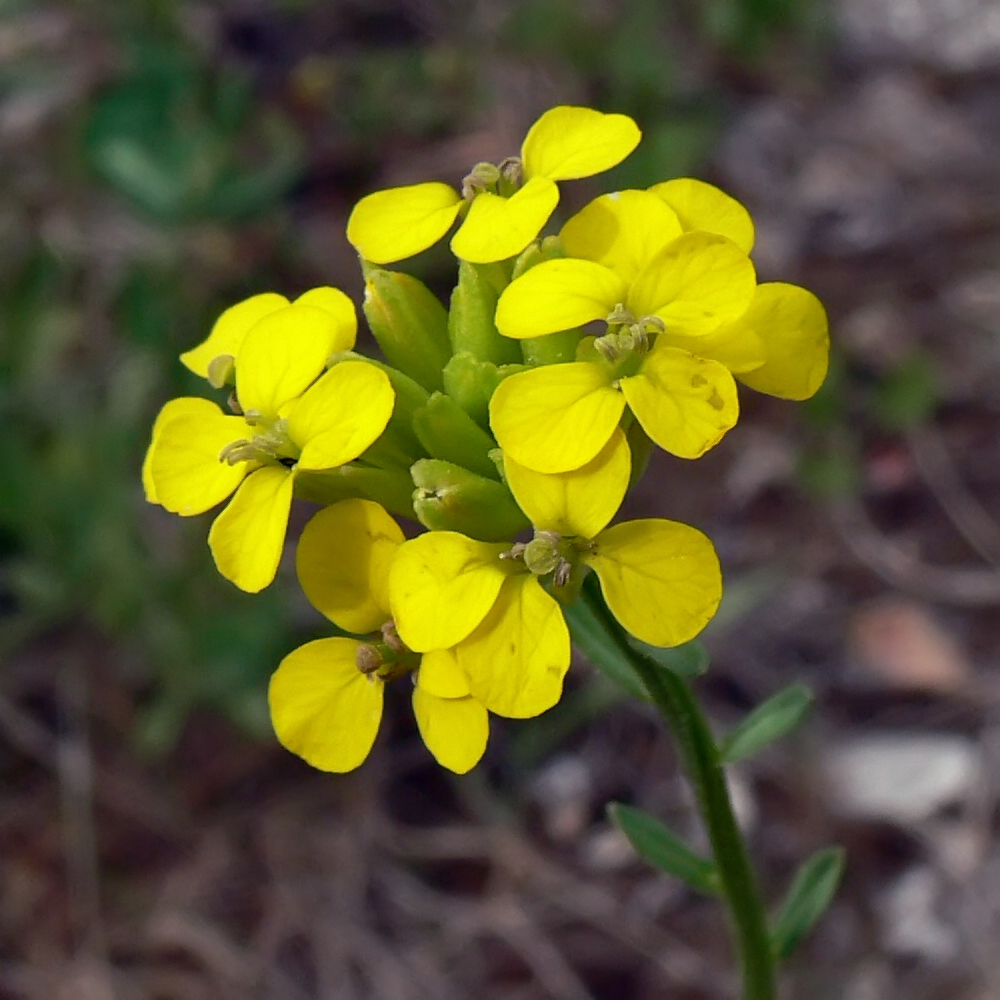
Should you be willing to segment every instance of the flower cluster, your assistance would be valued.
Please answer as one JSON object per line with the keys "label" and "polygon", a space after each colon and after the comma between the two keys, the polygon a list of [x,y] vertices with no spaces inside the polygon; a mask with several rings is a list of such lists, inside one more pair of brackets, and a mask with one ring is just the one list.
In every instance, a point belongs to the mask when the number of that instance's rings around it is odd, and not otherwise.
{"label": "flower cluster", "polygon": [[[473,166],[460,191],[434,182],[377,192],[359,201],[346,232],[360,257],[366,283],[363,310],[385,361],[354,353],[357,324],[353,303],[336,288],[315,288],[292,302],[272,292],[255,296],[225,311],[205,341],[180,360],[228,398],[228,411],[204,397],[168,401],[156,421],[143,471],[147,499],[183,516],[204,513],[235,494],[213,523],[208,541],[220,573],[246,591],[257,592],[275,579],[293,496],[322,504],[297,541],[296,573],[307,597],[338,631],[290,652],[272,678],[269,703],[280,742],[320,769],[346,772],[366,759],[379,729],[385,683],[409,676],[418,729],[439,763],[461,774],[479,762],[488,740],[488,713],[519,718],[539,715],[558,701],[572,652],[563,607],[575,601],[585,576],[595,574],[609,610],[634,637],[657,646],[677,646],[695,637],[714,614],[723,590],[719,563],[709,538],[689,525],[658,518],[613,522],[655,444],[681,458],[697,458],[716,444],[738,419],[737,383],[789,400],[810,397],[825,377],[828,351],[826,315],[814,295],[792,284],[758,283],[751,259],[754,225],[741,204],[707,183],[686,178],[601,196],[566,221],[557,234],[541,235],[559,201],[558,181],[601,173],[623,160],[640,140],[631,118],[577,107],[556,107],[530,128],[518,158]],[[459,265],[448,310],[416,277],[382,267],[418,253],[441,239],[461,219],[450,243]],[[393,515],[428,529],[408,539]]]}

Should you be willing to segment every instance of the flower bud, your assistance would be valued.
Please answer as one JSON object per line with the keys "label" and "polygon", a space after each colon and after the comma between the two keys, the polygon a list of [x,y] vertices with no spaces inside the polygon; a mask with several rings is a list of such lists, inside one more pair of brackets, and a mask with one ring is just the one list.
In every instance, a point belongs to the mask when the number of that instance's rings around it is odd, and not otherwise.
{"label": "flower bud", "polygon": [[459,261],[458,281],[452,295],[448,317],[448,331],[454,353],[466,352],[478,360],[490,362],[498,365],[521,362],[521,354],[517,341],[502,336],[497,330],[494,321],[499,290],[494,282],[490,280],[491,274],[487,267]]}
{"label": "flower bud", "polygon": [[489,402],[497,386],[508,375],[524,370],[524,366],[518,364],[499,366],[491,362],[479,360],[470,353],[462,352],[454,355],[445,368],[443,374],[446,393],[482,428],[489,428]]}
{"label": "flower bud", "polygon": [[441,393],[433,393],[426,405],[415,413],[413,427],[420,442],[433,458],[449,461],[489,478],[499,479],[495,463],[489,458],[489,453],[496,448],[496,441],[485,431],[450,397]]}
{"label": "flower bud", "polygon": [[508,489],[502,483],[478,475],[452,463],[433,459],[426,459],[416,462],[411,470],[413,482],[417,488],[413,494],[413,508],[419,521],[428,529],[456,531],[479,541],[505,541],[530,526]]}
{"label": "flower bud", "polygon": [[448,316],[442,304],[422,282],[407,274],[371,266],[366,269],[366,282],[363,308],[371,330],[390,365],[399,369],[429,391],[443,389],[442,370],[451,355],[448,327]]}

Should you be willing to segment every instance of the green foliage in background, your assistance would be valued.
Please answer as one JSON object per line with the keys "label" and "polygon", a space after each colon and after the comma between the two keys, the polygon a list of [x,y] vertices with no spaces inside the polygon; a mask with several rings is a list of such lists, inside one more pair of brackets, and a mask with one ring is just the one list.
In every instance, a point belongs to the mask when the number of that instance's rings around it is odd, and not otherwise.
{"label": "green foliage in background", "polygon": [[[160,0],[31,3],[0,0],[0,26],[15,40],[30,18],[46,11],[68,19],[68,38],[56,43],[13,45],[0,70],[0,98],[53,111],[23,137],[0,134],[0,471],[0,653],[8,654],[39,636],[82,627],[106,636],[114,665],[132,683],[141,707],[135,738],[150,752],[170,750],[192,708],[208,705],[255,733],[266,733],[265,678],[295,640],[292,616],[276,589],[251,599],[217,577],[204,543],[204,526],[162,516],[142,499],[138,475],[153,416],[163,399],[186,391],[177,353],[202,339],[223,304],[271,288],[289,293],[339,277],[332,273],[302,275],[304,236],[295,187],[335,154],[348,186],[369,187],[381,166],[479,128],[489,101],[516,93],[519,65],[541,66],[565,98],[633,114],[645,131],[644,151],[614,174],[613,186],[640,185],[700,169],[721,124],[723,109],[715,67],[762,59],[775,31],[803,26],[822,0],[715,0],[707,5],[631,0],[613,5],[580,4],[572,0],[522,0],[491,8],[488,21],[458,4],[424,30],[417,18],[394,43],[369,27],[351,37],[348,27],[372,17],[406,17],[407,6],[349,0],[333,6],[301,0],[254,6],[254,17],[275,37],[298,24],[298,48],[284,64],[267,65],[234,51],[224,35],[202,37],[186,6]],[[891,413],[912,412],[918,395],[905,379],[885,397]],[[310,50],[310,19],[325,17],[347,32]],[[222,2],[211,9],[221,23],[247,16],[246,6]],[[593,711],[585,706],[564,726],[568,732]],[[218,254],[191,252],[207,244],[223,248]],[[618,697],[597,690],[593,705]]]}

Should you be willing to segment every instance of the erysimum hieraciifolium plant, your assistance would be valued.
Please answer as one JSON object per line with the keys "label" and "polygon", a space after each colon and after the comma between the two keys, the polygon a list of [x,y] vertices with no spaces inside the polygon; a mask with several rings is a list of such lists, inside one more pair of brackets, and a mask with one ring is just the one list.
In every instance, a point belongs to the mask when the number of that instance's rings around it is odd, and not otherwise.
{"label": "erysimum hieraciifolium plant", "polygon": [[[355,353],[356,308],[339,289],[318,287],[293,300],[269,291],[224,311],[205,341],[180,357],[219,396],[171,399],[156,420],[143,471],[147,499],[183,516],[201,514],[233,497],[211,525],[208,542],[221,575],[248,592],[260,591],[276,578],[293,496],[322,505],[298,538],[295,567],[306,597],[331,622],[331,634],[290,651],[273,675],[268,698],[280,743],[319,769],[344,773],[364,763],[378,734],[386,683],[407,681],[422,741],[440,765],[461,774],[475,767],[487,748],[490,716],[535,717],[559,702],[574,643],[600,668],[655,705],[673,731],[712,845],[711,857],[699,856],[657,820],[635,809],[612,805],[612,816],[644,858],[701,891],[724,898],[737,936],[746,998],[773,999],[776,967],[821,914],[835,890],[842,862],[838,850],[822,851],[804,863],[777,915],[768,920],[730,802],[723,768],[787,733],[807,711],[811,696],[800,684],[778,693],[720,741],[715,738],[688,683],[691,663],[706,659],[695,641],[723,596],[721,569],[710,538],[688,525],[660,518],[618,520],[620,505],[641,475],[654,445],[692,461],[716,445],[738,419],[738,384],[791,401],[809,398],[825,378],[829,346],[825,312],[815,296],[794,284],[758,283],[751,257],[755,229],[746,208],[717,188],[689,177],[599,196],[553,233],[542,233],[558,202],[558,180],[596,175],[627,158],[641,138],[632,119],[586,108],[556,107],[529,128],[519,158],[474,166],[458,191],[438,181],[369,194],[354,208],[346,234],[360,255],[365,281],[363,310],[385,360]],[[455,224],[456,283],[448,307],[406,271],[385,269],[441,240]],[[404,532],[397,517],[427,530]]]}

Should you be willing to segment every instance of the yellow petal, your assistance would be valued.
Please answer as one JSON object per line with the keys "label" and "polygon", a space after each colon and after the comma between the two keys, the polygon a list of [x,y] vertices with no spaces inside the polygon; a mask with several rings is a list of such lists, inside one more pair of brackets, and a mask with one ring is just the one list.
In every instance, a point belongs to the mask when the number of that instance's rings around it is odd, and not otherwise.
{"label": "yellow petal", "polygon": [[677,213],[685,231],[700,230],[724,236],[731,240],[747,254],[753,249],[755,235],[753,222],[749,212],[741,203],[715,186],[693,178],[678,178],[655,185],[647,190],[660,198]]}
{"label": "yellow petal", "polygon": [[502,449],[521,465],[539,472],[567,472],[585,465],[597,455],[610,439],[621,417],[625,402],[622,394],[612,387],[610,376],[599,366],[585,361],[541,367],[507,377],[496,389],[490,403],[490,421],[494,434]]}
{"label": "yellow petal", "polygon": [[628,307],[637,316],[656,314],[663,319],[670,333],[705,334],[739,318],[751,303],[756,285],[755,271],[751,260],[731,240],[710,233],[694,232],[682,236],[670,243],[647,264],[635,279],[628,296]]}
{"label": "yellow petal", "polygon": [[219,409],[215,403],[201,397],[180,397],[169,401],[163,406],[155,419],[151,434],[150,444],[145,455],[142,468],[142,479],[145,497],[148,502],[159,504],[152,475],[152,457],[157,438],[163,426],[173,418],[183,414],[201,416],[210,420],[219,413]]}
{"label": "yellow petal", "polygon": [[532,471],[505,455],[504,460],[506,481],[515,498],[536,529],[553,531],[563,535],[591,539],[609,523],[619,508],[627,490],[631,467],[631,456],[624,432],[616,427],[609,442],[593,460],[577,470],[555,474],[548,474]]}
{"label": "yellow petal", "polygon": [[206,379],[208,375],[208,365],[215,358],[222,355],[229,355],[235,358],[247,332],[263,317],[287,306],[289,301],[285,296],[275,293],[261,293],[245,300],[225,310],[215,323],[207,339],[194,348],[180,355],[181,362],[191,371]]}
{"label": "yellow petal", "polygon": [[489,729],[487,710],[472,697],[441,698],[424,690],[419,683],[413,693],[413,709],[421,736],[425,744],[439,764],[458,774],[466,774],[482,759],[488,741]]}
{"label": "yellow petal", "polygon": [[518,339],[535,337],[573,328],[596,319],[604,319],[618,303],[624,303],[628,286],[615,272],[601,265],[587,260],[555,259],[536,265],[506,287],[498,300],[495,322],[502,335]]}
{"label": "yellow petal", "polygon": [[641,138],[641,132],[630,117],[620,114],[606,114],[586,107],[574,106],[558,106],[547,111],[533,124],[524,141],[521,153],[527,175],[531,177],[544,176],[557,181],[591,176],[609,169],[624,160],[637,146]]}
{"label": "yellow petal", "polygon": [[646,358],[638,376],[621,379],[621,389],[634,415],[651,439],[666,451],[683,458],[697,458],[713,447],[736,422],[740,412],[735,382],[728,370],[720,363],[696,357],[675,348],[659,345]]}
{"label": "yellow petal", "polygon": [[745,323],[743,317],[735,322],[725,325],[710,333],[698,336],[663,334],[658,337],[658,344],[675,347],[697,356],[720,362],[733,373],[745,373],[759,368],[765,363],[767,356],[765,346],[755,330]]}
{"label": "yellow petal", "polygon": [[346,638],[327,638],[304,644],[284,658],[269,682],[269,702],[272,721],[279,743],[322,771],[343,773],[358,767],[368,755],[378,732],[383,706],[383,681],[364,676],[356,666],[357,642]]}
{"label": "yellow petal", "polygon": [[266,417],[276,418],[283,406],[300,395],[322,372],[330,353],[329,346],[336,336],[339,321],[328,310],[306,305],[293,305],[264,317],[248,333],[244,339],[237,358],[236,371],[236,394],[245,413],[255,412]]}
{"label": "yellow petal", "polygon": [[782,283],[767,283],[758,287],[754,300],[742,322],[759,336],[767,353],[767,363],[751,372],[739,375],[742,382],[756,390],[786,399],[801,400],[811,397],[822,384],[826,376],[829,359],[829,342],[827,317],[822,304],[812,293],[801,287]]}
{"label": "yellow petal", "polygon": [[307,291],[296,299],[294,304],[310,306],[322,309],[334,316],[336,323],[333,329],[328,354],[338,353],[350,350],[355,346],[357,327],[357,313],[353,302],[342,290],[329,286],[322,286]]}
{"label": "yellow petal", "polygon": [[359,361],[344,361],[333,366],[291,406],[288,415],[288,434],[302,451],[296,467],[305,470],[319,470],[337,467],[355,459],[377,439],[385,428],[392,413],[395,395],[387,375],[374,365]]}
{"label": "yellow petal", "polygon": [[639,639],[657,646],[675,646],[691,640],[701,631],[716,611],[722,594],[721,571],[713,545],[706,536],[688,525],[660,519],[644,519],[618,524],[601,533],[595,541],[595,548],[584,557],[597,573],[605,599],[610,609],[626,629]]}
{"label": "yellow petal", "polygon": [[417,685],[426,692],[441,698],[461,698],[470,695],[468,678],[458,664],[454,649],[432,650],[423,654],[417,676]]}
{"label": "yellow petal", "polygon": [[324,508],[307,523],[300,537],[296,553],[296,565],[299,581],[308,599],[321,613],[346,631],[362,634],[378,630],[391,616],[388,597],[388,580],[391,563],[397,549],[404,539],[401,529],[379,504],[363,499],[348,499]]}
{"label": "yellow petal", "polygon": [[220,574],[244,591],[256,593],[270,584],[274,578],[282,553],[293,490],[293,474],[282,466],[264,466],[248,476],[225,509],[217,517],[209,533],[209,545]]}
{"label": "yellow petal", "polygon": [[492,609],[476,630],[456,647],[458,662],[468,675],[473,696],[491,711],[507,717],[522,718],[536,716],[554,705],[561,696],[563,680],[570,663],[570,639],[560,606],[541,586],[535,577],[527,573],[519,573],[506,580]]}
{"label": "yellow petal", "polygon": [[353,209],[347,224],[347,238],[362,258],[377,264],[391,263],[414,255],[430,247],[445,235],[457,216],[463,198],[453,188],[441,182],[429,182],[378,191],[361,199]]}
{"label": "yellow petal", "polygon": [[187,397],[169,403],[170,413],[157,423],[148,459],[148,474],[157,501],[170,511],[185,516],[199,514],[214,507],[235,490],[250,469],[246,461],[231,465],[219,459],[221,450],[234,441],[249,437],[249,428],[241,417],[226,415],[214,402],[194,397]]}
{"label": "yellow petal", "polygon": [[673,210],[660,199],[646,191],[626,190],[603,195],[593,201],[565,223],[560,234],[566,253],[573,258],[581,258],[599,263],[611,269],[625,281],[631,282],[643,266],[671,241],[684,233],[681,224]]}
{"label": "yellow petal", "polygon": [[399,635],[410,649],[421,652],[448,648],[467,636],[486,616],[511,568],[498,557],[509,545],[478,542],[451,531],[432,531],[404,543],[398,550],[390,572],[390,604]]}
{"label": "yellow petal", "polygon": [[538,234],[547,221],[559,200],[558,187],[553,181],[543,177],[535,177],[509,198],[486,192],[476,196],[464,221],[451,240],[451,250],[459,259],[474,263],[489,263],[510,258],[520,253]]}

